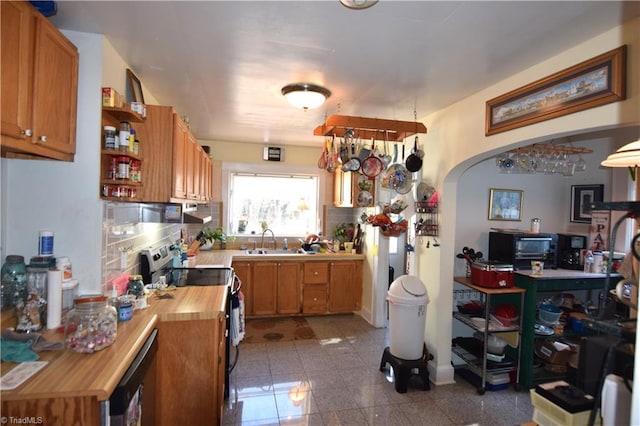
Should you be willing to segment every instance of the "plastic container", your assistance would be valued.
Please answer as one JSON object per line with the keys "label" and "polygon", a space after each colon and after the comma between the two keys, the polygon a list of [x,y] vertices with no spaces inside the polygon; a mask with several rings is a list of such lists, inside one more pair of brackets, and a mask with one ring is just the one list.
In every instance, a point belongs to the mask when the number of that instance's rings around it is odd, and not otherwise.
{"label": "plastic container", "polygon": [[104,126],[104,145],[105,149],[112,149],[110,150],[116,149],[116,128],[112,126]]}
{"label": "plastic container", "polygon": [[539,318],[543,321],[549,324],[554,324],[558,322],[560,317],[562,313],[562,309],[550,304],[544,303],[539,306]]}
{"label": "plastic container", "polygon": [[62,271],[62,277],[64,283],[72,279],[72,265],[68,257],[63,256],[56,259],[56,268]]}
{"label": "plastic container", "polygon": [[54,233],[51,231],[40,231],[39,236],[39,249],[38,256],[52,256],[54,247]]}
{"label": "plastic container", "polygon": [[0,296],[2,303],[2,309],[9,308],[15,305],[16,300],[26,297],[26,266],[24,262],[24,257],[20,255],[8,255],[1,269],[1,291]]}
{"label": "plastic container", "polygon": [[98,295],[79,296],[75,301],[75,308],[68,313],[65,325],[65,340],[66,348],[80,353],[92,353],[103,349],[109,346],[115,342],[117,334],[117,321],[118,315],[116,310],[113,306],[109,305],[106,296]]}
{"label": "plastic container", "polygon": [[389,321],[390,351],[393,356],[406,360],[416,360],[422,358],[423,354],[426,311],[426,306],[429,302],[427,291],[425,286],[416,276],[404,275],[393,281],[388,291],[387,300],[389,304]]}
{"label": "plastic container", "polygon": [[[580,412],[572,414],[537,393],[534,389],[530,389],[531,401],[534,408],[533,421],[540,426],[572,426],[587,425],[590,417],[590,410]],[[600,416],[596,416],[595,425],[601,424]]]}

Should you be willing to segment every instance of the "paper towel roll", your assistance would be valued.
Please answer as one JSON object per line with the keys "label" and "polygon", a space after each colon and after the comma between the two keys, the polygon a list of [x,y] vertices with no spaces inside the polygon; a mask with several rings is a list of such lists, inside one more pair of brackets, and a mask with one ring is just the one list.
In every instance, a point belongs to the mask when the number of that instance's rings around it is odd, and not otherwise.
{"label": "paper towel roll", "polygon": [[55,329],[61,325],[62,299],[62,277],[63,279],[62,271],[57,269],[47,271],[47,329]]}

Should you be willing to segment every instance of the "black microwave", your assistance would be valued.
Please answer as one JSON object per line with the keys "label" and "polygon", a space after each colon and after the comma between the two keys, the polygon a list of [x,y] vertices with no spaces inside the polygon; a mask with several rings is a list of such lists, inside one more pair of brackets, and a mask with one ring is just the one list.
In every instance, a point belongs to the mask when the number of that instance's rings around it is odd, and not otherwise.
{"label": "black microwave", "polygon": [[490,232],[489,237],[489,260],[496,261],[513,265],[514,269],[531,269],[531,261],[544,261],[544,269],[556,269],[558,265],[558,257],[557,246],[558,238],[557,234],[543,234],[500,232]]}

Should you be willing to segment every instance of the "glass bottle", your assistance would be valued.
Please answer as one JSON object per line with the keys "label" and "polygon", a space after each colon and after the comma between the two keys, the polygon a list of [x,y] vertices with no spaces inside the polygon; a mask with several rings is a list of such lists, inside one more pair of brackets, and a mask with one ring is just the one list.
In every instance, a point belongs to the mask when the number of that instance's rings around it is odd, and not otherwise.
{"label": "glass bottle", "polygon": [[16,300],[24,298],[26,295],[26,266],[24,262],[24,257],[20,255],[8,255],[1,269],[1,293],[0,291],[1,305],[2,309],[10,308],[15,305]]}
{"label": "glass bottle", "polygon": [[92,353],[108,347],[115,342],[117,334],[117,321],[118,315],[115,307],[109,304],[106,296],[98,295],[86,295],[75,299],[75,308],[67,314],[65,326],[65,344],[67,349],[82,353]]}
{"label": "glass bottle", "polygon": [[26,291],[23,297],[15,301],[17,323],[15,329],[19,332],[32,332],[42,330],[46,324],[47,288],[47,276],[48,268],[30,266],[26,266]]}

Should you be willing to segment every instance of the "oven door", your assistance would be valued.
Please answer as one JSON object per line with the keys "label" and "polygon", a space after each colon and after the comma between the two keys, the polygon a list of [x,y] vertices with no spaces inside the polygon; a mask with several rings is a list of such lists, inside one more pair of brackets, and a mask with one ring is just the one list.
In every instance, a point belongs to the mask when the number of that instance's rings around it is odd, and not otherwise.
{"label": "oven door", "polygon": [[543,260],[547,258],[552,251],[553,237],[550,236],[546,237],[520,237],[515,240],[515,260],[525,261],[530,260]]}

